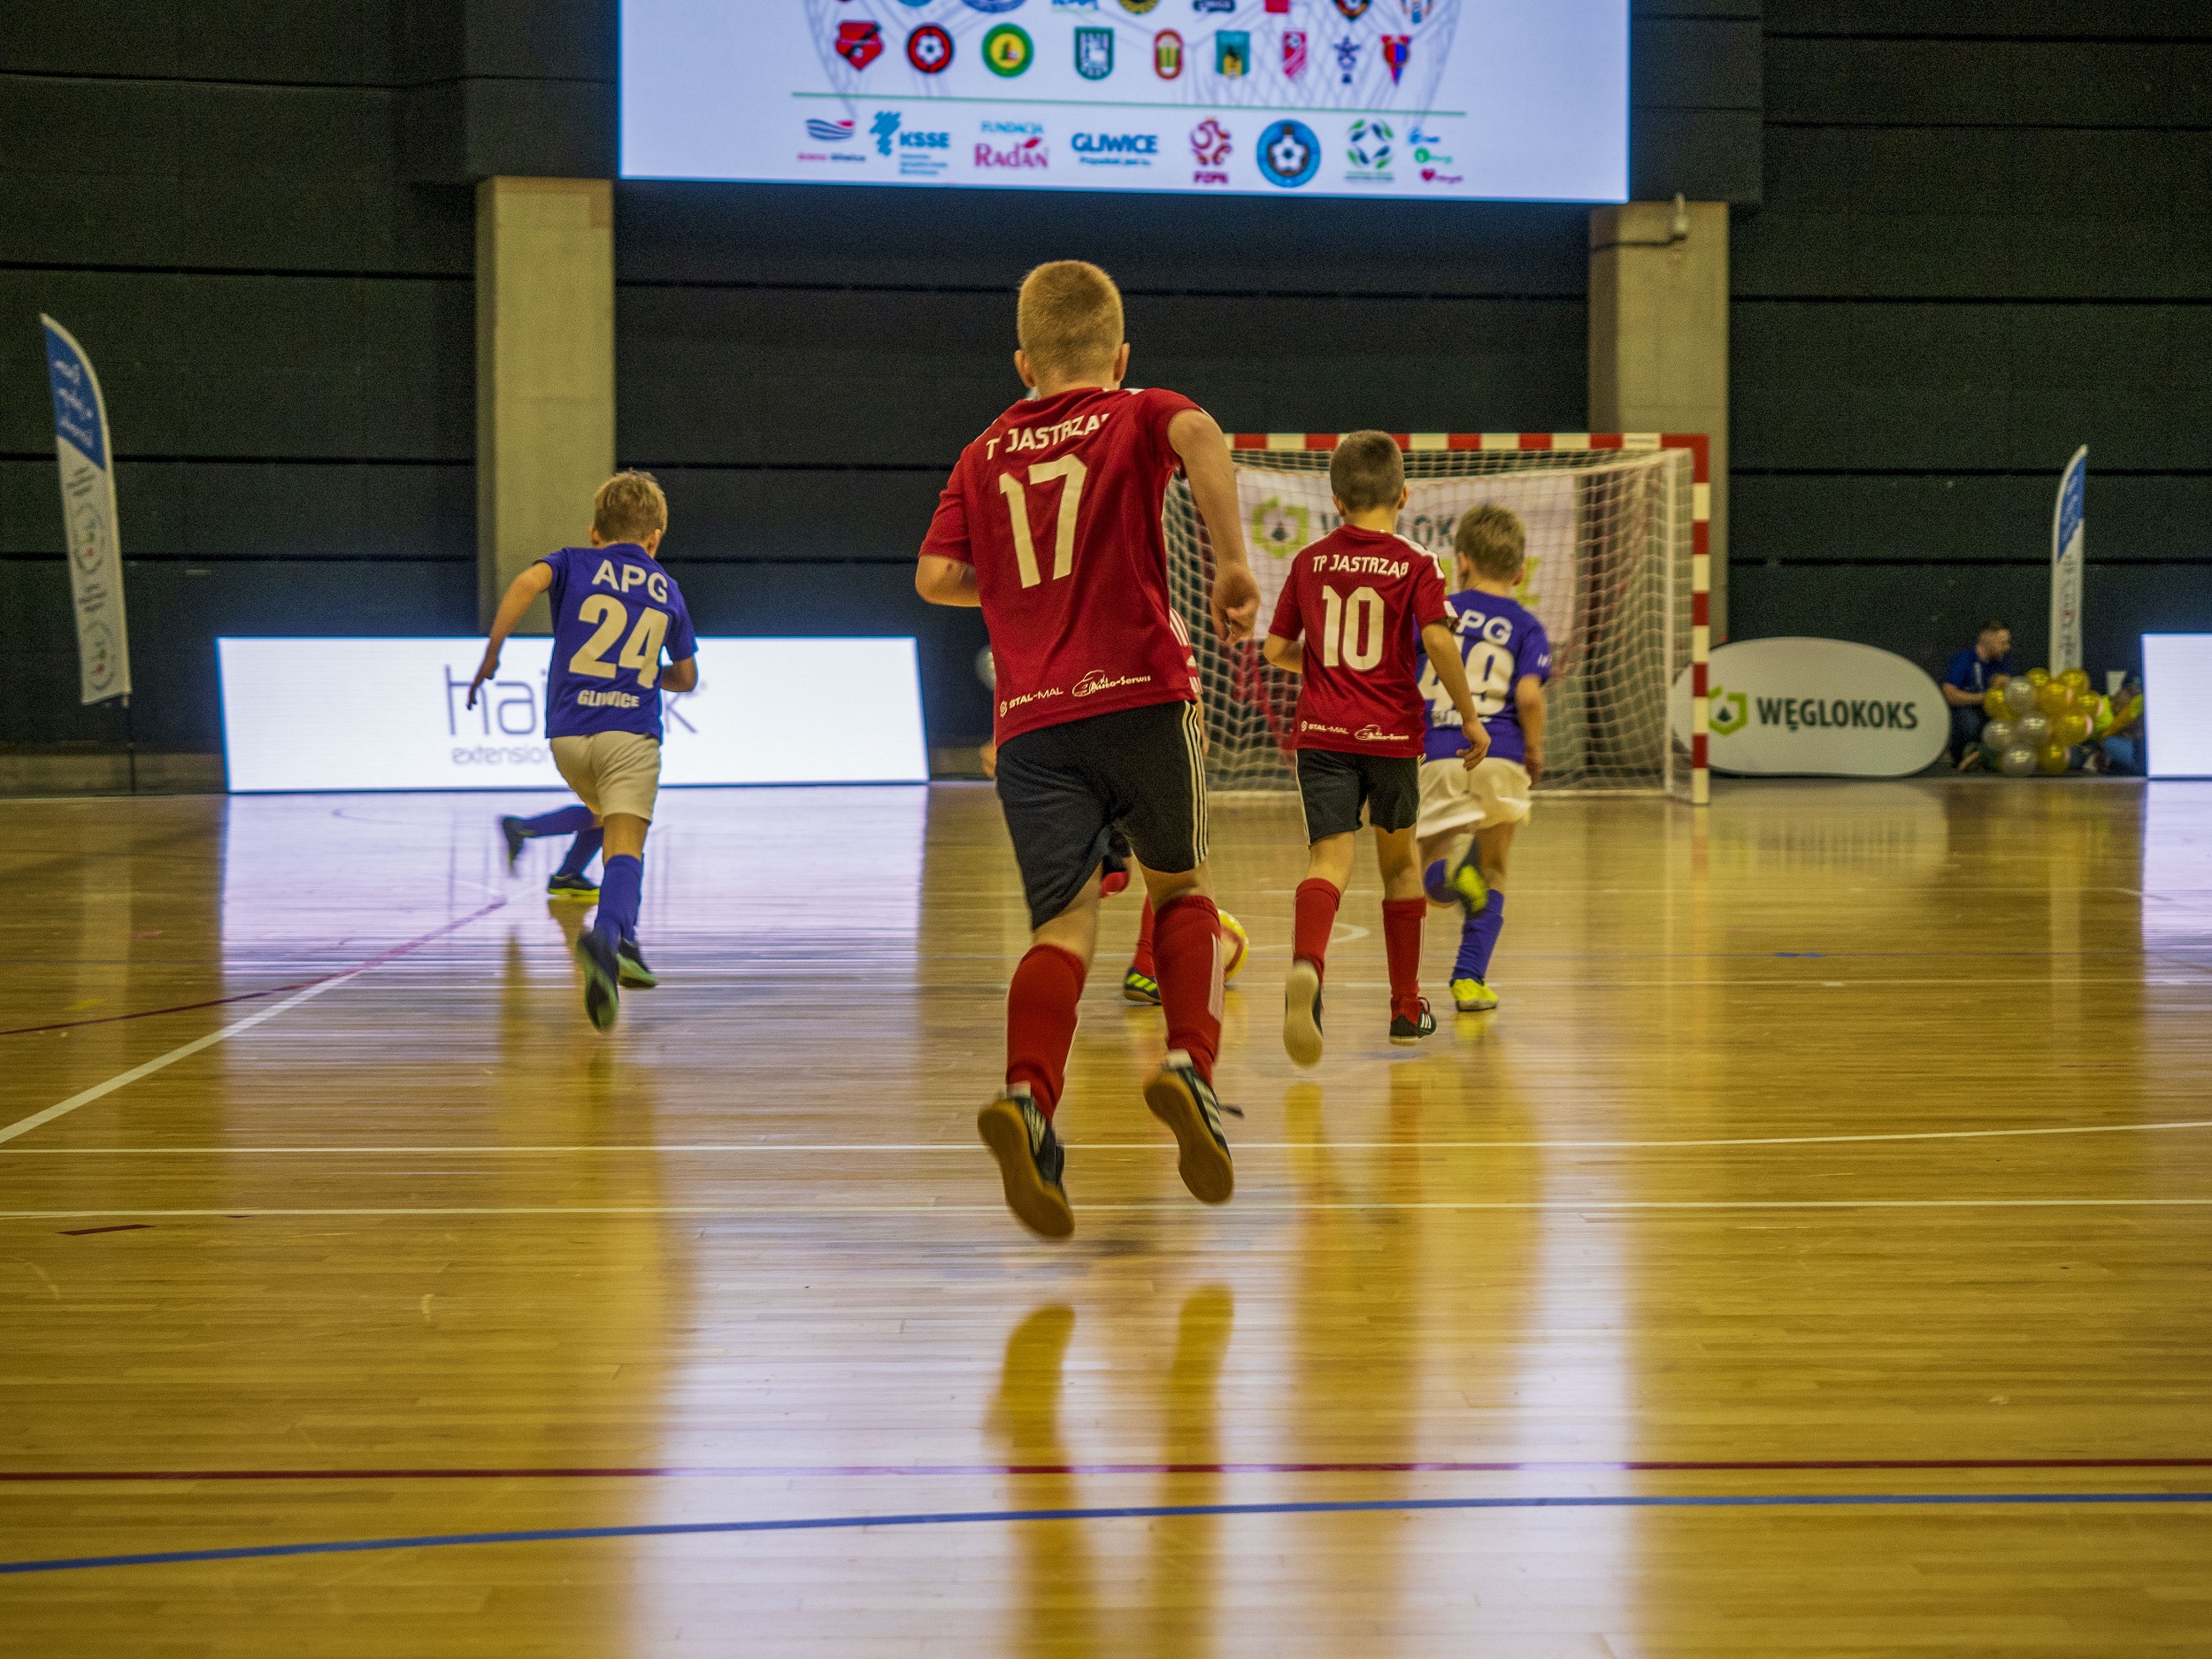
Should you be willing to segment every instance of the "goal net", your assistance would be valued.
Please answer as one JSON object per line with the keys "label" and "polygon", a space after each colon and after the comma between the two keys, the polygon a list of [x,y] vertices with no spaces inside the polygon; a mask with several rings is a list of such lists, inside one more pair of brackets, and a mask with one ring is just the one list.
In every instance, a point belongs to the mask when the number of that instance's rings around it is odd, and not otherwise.
{"label": "goal net", "polygon": [[[1440,557],[1451,581],[1450,548],[1460,513],[1492,503],[1515,511],[1527,528],[1527,576],[1515,596],[1542,621],[1553,644],[1542,787],[1550,789],[1661,791],[1690,798],[1690,749],[1670,733],[1670,694],[1692,661],[1693,453],[1632,434],[1614,448],[1483,449],[1424,436],[1402,438],[1410,498],[1398,530]],[[1164,510],[1172,601],[1197,646],[1210,742],[1209,780],[1217,790],[1294,787],[1288,748],[1299,680],[1266,664],[1258,650],[1293,557],[1337,526],[1328,484],[1329,440],[1300,440],[1301,448],[1235,449],[1239,499],[1262,603],[1255,638],[1225,647],[1209,620],[1212,549],[1183,479],[1176,478]]]}

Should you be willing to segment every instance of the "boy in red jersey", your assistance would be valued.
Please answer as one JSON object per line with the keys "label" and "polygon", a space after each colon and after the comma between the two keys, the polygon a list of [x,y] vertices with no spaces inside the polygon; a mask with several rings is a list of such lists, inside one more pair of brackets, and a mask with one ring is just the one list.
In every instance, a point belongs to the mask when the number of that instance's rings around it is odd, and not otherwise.
{"label": "boy in red jersey", "polygon": [[1033,939],[1010,986],[1005,1087],[979,1115],[979,1133],[999,1163],[1009,1209],[1044,1237],[1068,1237],[1074,1226],[1062,1179],[1064,1156],[1052,1128],[1085,978],[1095,948],[1101,870],[1115,827],[1127,835],[1156,912],[1155,955],[1169,1039],[1165,1062],[1144,1087],[1146,1104],[1177,1136],[1182,1179],[1202,1202],[1226,1202],[1234,1177],[1211,1079],[1221,1030],[1219,929],[1208,879],[1202,729],[1192,648],[1169,603],[1162,509],[1168,481],[1180,465],[1210,535],[1216,564],[1212,620],[1225,641],[1248,634],[1257,608],[1227,445],[1212,417],[1171,391],[1121,389],[1129,360],[1119,291],[1097,266],[1062,260],[1033,270],[1020,290],[1017,370],[1036,396],[1013,405],[964,451],[942,495],[917,566],[916,589],[929,603],[981,607],[995,664],[996,786],[1022,873]]}
{"label": "boy in red jersey", "polygon": [[1433,1032],[1436,1024],[1419,992],[1420,939],[1427,906],[1415,841],[1428,710],[1417,683],[1417,640],[1462,718],[1468,769],[1479,764],[1489,743],[1474,708],[1449,617],[1442,576],[1432,554],[1393,533],[1408,496],[1402,455],[1389,434],[1365,430],[1346,435],[1331,458],[1331,485],[1341,526],[1300,553],[1288,573],[1263,650],[1269,662],[1304,677],[1295,718],[1296,766],[1310,845],[1309,877],[1296,890],[1294,962],[1286,986],[1284,1045],[1294,1063],[1310,1067],[1322,1058],[1321,985],[1328,941],[1352,863],[1363,809],[1376,834],[1391,993],[1390,1041],[1410,1046]]}

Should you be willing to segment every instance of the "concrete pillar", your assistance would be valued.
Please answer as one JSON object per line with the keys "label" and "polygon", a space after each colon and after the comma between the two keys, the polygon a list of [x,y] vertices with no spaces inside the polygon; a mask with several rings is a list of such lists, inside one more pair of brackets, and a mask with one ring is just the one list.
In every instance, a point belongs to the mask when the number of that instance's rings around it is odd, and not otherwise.
{"label": "concrete pillar", "polygon": [[1723,203],[1632,203],[1594,210],[1590,227],[1590,425],[1592,431],[1703,433],[1709,438],[1712,637],[1717,643],[1727,637],[1729,272],[1729,208]]}
{"label": "concrete pillar", "polygon": [[[495,177],[480,180],[477,192],[477,470],[480,626],[488,626],[506,585],[528,564],[558,547],[582,543],[589,531],[591,496],[614,468],[614,303],[611,184],[606,180]],[[541,598],[522,625],[524,633],[549,633],[549,615]]]}

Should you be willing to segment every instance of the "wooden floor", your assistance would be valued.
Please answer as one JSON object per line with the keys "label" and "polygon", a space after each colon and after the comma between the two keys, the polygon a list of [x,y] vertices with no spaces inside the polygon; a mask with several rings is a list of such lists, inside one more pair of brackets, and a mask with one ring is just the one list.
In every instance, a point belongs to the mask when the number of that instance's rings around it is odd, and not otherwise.
{"label": "wooden floor", "polygon": [[[2212,789],[1991,781],[1724,788],[1708,814],[1644,799],[1545,799],[1518,851],[1493,1016],[1454,1018],[1418,1053],[1388,1048],[1375,878],[1356,878],[1333,951],[1328,1062],[1295,1075],[1276,1038],[1300,836],[1293,802],[1237,798],[1216,809],[1217,886],[1256,946],[1230,997],[1223,1080],[1240,1185],[1224,1211],[1190,1202],[1135,1087],[1163,1033],[1115,995],[1136,909],[1113,901],[1062,1115],[1078,1236],[1041,1245],[1006,1217],[972,1118],[996,1080],[1002,987],[1025,933],[996,805],[982,787],[670,793],[649,853],[643,926],[664,987],[627,996],[611,1039],[586,1025],[541,842],[509,878],[483,795],[0,803],[6,1003],[0,1067],[0,1654],[49,1655],[2183,1655],[2212,1644]],[[1453,928],[1437,918],[1427,976],[1439,1002]]]}

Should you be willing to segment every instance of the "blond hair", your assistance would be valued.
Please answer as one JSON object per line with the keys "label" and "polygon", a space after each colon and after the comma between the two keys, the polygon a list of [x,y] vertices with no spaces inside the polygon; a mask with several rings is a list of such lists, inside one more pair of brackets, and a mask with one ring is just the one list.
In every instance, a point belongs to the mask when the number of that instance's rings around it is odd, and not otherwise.
{"label": "blond hair", "polygon": [[1396,505],[1405,485],[1403,459],[1396,442],[1388,433],[1363,429],[1342,436],[1331,457],[1329,473],[1332,492],[1345,512],[1356,512]]}
{"label": "blond hair", "polygon": [[1125,335],[1121,294],[1109,274],[1094,264],[1065,259],[1039,265],[1027,275],[1021,287],[1018,313],[1018,342],[1029,358],[1031,371],[1038,379],[1056,380],[1094,371],[1110,371]]}
{"label": "blond hair", "polygon": [[642,542],[647,535],[666,530],[667,507],[664,493],[652,474],[640,471],[623,471],[602,485],[595,495],[593,528],[603,542]]}
{"label": "blond hair", "polygon": [[1481,577],[1496,581],[1512,581],[1521,573],[1525,556],[1525,529],[1517,514],[1497,503],[1484,503],[1460,515],[1454,532],[1455,552]]}

